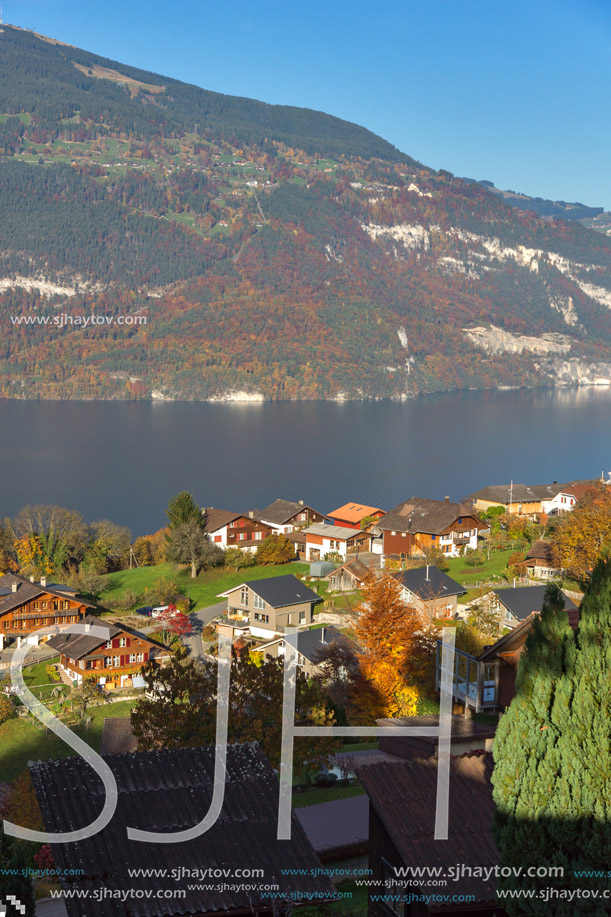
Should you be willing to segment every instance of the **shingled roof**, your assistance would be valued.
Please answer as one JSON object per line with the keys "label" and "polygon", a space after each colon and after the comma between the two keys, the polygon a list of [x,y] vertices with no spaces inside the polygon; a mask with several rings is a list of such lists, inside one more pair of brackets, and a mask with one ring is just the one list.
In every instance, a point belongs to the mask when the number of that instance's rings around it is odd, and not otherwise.
{"label": "shingled roof", "polygon": [[205,509],[205,520],[204,531],[209,534],[215,532],[237,519],[242,517],[244,514],[209,507]]}
{"label": "shingled roof", "polygon": [[382,530],[412,533],[440,534],[459,518],[466,516],[471,517],[475,516],[473,509],[462,504],[447,500],[441,501],[414,497],[409,500],[400,503],[377,522],[377,526]]}
{"label": "shingled roof", "polygon": [[0,615],[13,610],[45,594],[49,594],[62,599],[73,600],[86,607],[93,608],[92,604],[81,599],[75,599],[76,592],[69,587],[53,583],[44,585],[39,582],[34,582],[10,573],[7,573],[0,577]]}
{"label": "shingled roof", "polygon": [[[299,502],[277,499],[263,510],[255,511],[255,515],[264,522],[273,523],[279,525],[286,524],[296,515],[307,510],[318,513],[311,507]],[[325,515],[320,512],[319,515]]]}
{"label": "shingled roof", "polygon": [[[448,869],[458,861],[466,866],[495,866],[500,863],[500,856],[494,840],[492,830],[494,811],[490,779],[492,771],[492,755],[452,758],[450,765],[449,828],[447,840],[434,840],[437,779],[437,763],[433,761],[370,764],[357,770],[372,805],[405,866]],[[488,880],[466,875],[452,885],[451,893],[473,895],[476,903],[494,901],[496,889],[493,875]]]}
{"label": "shingled roof", "polygon": [[[518,620],[523,621],[533,612],[541,612],[547,587],[547,585],[535,585],[522,587],[510,587],[493,590],[499,600]],[[577,605],[565,594],[564,599],[567,612],[577,611]]]}
{"label": "shingled roof", "polygon": [[310,602],[318,603],[322,601],[318,594],[311,589],[295,576],[290,574],[248,581],[235,585],[218,597],[225,597],[236,590],[246,586],[271,606],[275,608]]}
{"label": "shingled roof", "polygon": [[86,626],[102,627],[108,632],[108,637],[101,637],[86,633],[62,632],[50,638],[47,642],[47,646],[74,659],[82,658],[121,633],[125,633],[162,648],[161,644],[147,636],[119,622],[112,623],[92,615],[86,615],[81,619],[80,624]]}
{"label": "shingled roof", "polygon": [[[220,817],[210,829],[193,840],[174,844],[137,843],[127,838],[127,827],[170,834],[192,827],[204,818],[210,807],[214,776],[214,747],[176,749],[106,756],[106,761],[116,777],[119,799],[113,819],[102,832],[74,843],[51,846],[64,891],[77,890],[90,894],[80,899],[63,898],[69,917],[152,917],[248,913],[266,904],[265,893],[256,890],[257,882],[185,878],[184,870],[221,869],[264,869],[263,884],[278,884],[280,894],[332,895],[333,887],[327,877],[314,874],[321,865],[299,821],[292,815],[291,840],[277,841],[278,780],[260,748],[255,744],[228,745],[225,795]],[[29,768],[47,832],[65,832],[91,823],[102,809],[104,790],[101,781],[81,757],[39,762]],[[134,895],[123,902],[107,897],[93,898],[103,888]],[[128,870],[144,866],[160,875],[129,876]],[[155,898],[163,890],[185,891],[185,896]],[[302,875],[283,875],[289,869]],[[82,870],[78,876],[68,872]]]}
{"label": "shingled roof", "polygon": [[403,586],[423,601],[442,598],[446,596],[461,595],[467,591],[464,587],[435,566],[431,565],[423,567],[410,569],[393,573],[392,576]]}

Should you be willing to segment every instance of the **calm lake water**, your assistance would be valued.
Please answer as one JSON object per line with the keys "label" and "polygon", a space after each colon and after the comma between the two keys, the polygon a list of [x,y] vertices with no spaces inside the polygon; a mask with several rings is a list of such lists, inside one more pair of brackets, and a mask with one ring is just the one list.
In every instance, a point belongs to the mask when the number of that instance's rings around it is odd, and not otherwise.
{"label": "calm lake water", "polygon": [[55,503],[79,510],[88,521],[107,518],[130,527],[134,535],[155,531],[164,524],[167,500],[183,488],[192,491],[200,504],[241,511],[264,506],[276,498],[301,499],[326,513],[351,499],[388,509],[409,496],[458,499],[488,484],[508,482],[539,483],[597,476],[611,470],[611,390],[604,388],[455,393],[422,397],[405,403],[389,402],[222,404],[49,402],[0,401],[1,517],[15,514],[25,503]]}

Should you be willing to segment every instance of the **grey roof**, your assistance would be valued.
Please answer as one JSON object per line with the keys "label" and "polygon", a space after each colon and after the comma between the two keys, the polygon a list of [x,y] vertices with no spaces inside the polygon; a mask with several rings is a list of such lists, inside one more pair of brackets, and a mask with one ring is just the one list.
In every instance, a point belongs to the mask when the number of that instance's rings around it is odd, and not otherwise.
{"label": "grey roof", "polygon": [[265,578],[248,581],[234,587],[220,595],[225,596],[245,585],[270,605],[275,608],[310,602],[318,602],[322,601],[318,594],[311,589],[295,576],[291,574],[281,575],[281,576]]}
{"label": "grey roof", "polygon": [[298,652],[310,662],[315,662],[318,654],[322,650],[327,646],[335,642],[340,646],[356,650],[357,648],[353,641],[332,625],[300,631],[297,637],[297,646]]}
{"label": "grey roof", "polygon": [[103,728],[100,754],[104,755],[109,754],[120,754],[137,751],[137,740],[132,731],[131,718],[129,717],[105,717],[103,723]]}
{"label": "grey roof", "polygon": [[441,598],[445,596],[462,595],[467,591],[463,586],[435,566],[430,565],[419,568],[410,569],[392,574],[404,587],[424,601]]}
{"label": "grey roof", "polygon": [[324,514],[320,513],[309,506],[299,502],[277,499],[263,510],[255,511],[255,515],[263,521],[281,525],[289,522],[295,515],[308,509],[313,512],[317,512],[319,515],[324,516]]}
{"label": "grey roof", "polygon": [[[511,587],[493,590],[501,602],[518,620],[523,621],[532,613],[541,611],[547,585],[535,585],[523,587]],[[564,594],[565,607],[567,611],[576,611],[577,607],[569,597]]]}
{"label": "grey roof", "polygon": [[123,633],[133,636],[146,641],[156,647],[162,648],[160,644],[146,635],[120,622],[110,622],[92,615],[86,615],[80,620],[79,624],[102,627],[108,632],[108,636],[104,638],[99,637],[92,634],[63,632],[51,637],[47,642],[47,646],[67,655],[73,659],[79,659],[94,651],[107,641]]}
{"label": "grey roof", "polygon": [[573,487],[592,484],[594,482],[581,480],[568,483],[558,483],[535,485],[526,485],[518,483],[510,484],[490,485],[481,489],[470,495],[469,499],[474,500],[479,499],[488,502],[503,504],[508,504],[511,496],[511,503],[538,502],[551,499],[560,493],[564,493]]}
{"label": "grey roof", "polygon": [[363,530],[334,525],[323,523],[314,523],[304,530],[306,535],[310,534],[322,536],[329,538],[333,538],[336,540],[348,540],[360,536],[369,537],[369,533],[364,532]]}
{"label": "grey roof", "polygon": [[[327,877],[314,875],[320,864],[299,821],[292,815],[291,840],[277,840],[278,783],[275,774],[257,744],[230,744],[228,748],[225,792],[221,816],[210,829],[193,840],[174,844],[136,843],[127,837],[127,827],[170,834],[192,827],[204,818],[210,807],[214,781],[215,747],[187,748],[108,756],[104,758],[116,777],[119,799],[113,819],[101,832],[74,843],[51,845],[64,890],[81,890],[91,897],[80,899],[64,898],[69,917],[159,917],[175,915],[246,912],[263,904],[262,894],[241,883],[186,880],[180,869],[264,868],[265,882],[280,885],[280,894],[294,892],[327,895],[334,889]],[[102,783],[82,757],[73,757],[32,764],[31,774],[47,832],[63,832],[91,823],[101,810],[105,795]],[[136,893],[127,906],[110,899],[93,900],[93,892],[103,888]],[[127,871],[144,865],[160,875],[129,876]],[[155,898],[161,889],[186,891],[185,897]],[[290,868],[306,874],[289,876],[282,873]],[[68,874],[81,869],[80,875]]]}
{"label": "grey roof", "polygon": [[[496,724],[489,724],[470,719],[465,719],[463,715],[451,714],[451,736],[453,741],[464,741],[477,738],[478,739],[494,738],[496,731]],[[377,726],[386,728],[393,727],[414,727],[415,732],[418,727],[439,727],[439,715],[425,715],[387,719],[380,718],[376,720]],[[436,750],[438,745],[438,738],[434,736],[415,736],[419,742],[431,746]],[[408,735],[400,738],[413,741]]]}
{"label": "grey roof", "polygon": [[[0,577],[0,615],[19,607],[27,602],[31,601],[44,594],[50,594],[65,599],[75,599],[75,591],[69,587],[57,584],[49,584],[44,586],[39,582],[34,582],[11,573],[7,573]],[[79,604],[93,609],[92,604],[82,599],[78,599]],[[13,593],[13,584],[17,584],[17,591]]]}
{"label": "grey roof", "polygon": [[371,568],[365,565],[362,561],[357,558],[353,558],[353,559],[333,569],[331,572],[326,578],[342,570],[348,571],[351,574],[360,582],[364,581],[371,573]]}
{"label": "grey roof", "polygon": [[296,814],[316,852],[322,856],[332,854],[345,856],[366,849],[368,842],[369,820],[369,801],[366,794],[298,808]]}
{"label": "grey roof", "polygon": [[480,527],[485,527],[471,508],[459,503],[446,500],[440,501],[414,497],[399,504],[385,515],[376,525],[383,531],[397,531],[411,533],[441,534],[459,518],[466,516],[478,519]]}

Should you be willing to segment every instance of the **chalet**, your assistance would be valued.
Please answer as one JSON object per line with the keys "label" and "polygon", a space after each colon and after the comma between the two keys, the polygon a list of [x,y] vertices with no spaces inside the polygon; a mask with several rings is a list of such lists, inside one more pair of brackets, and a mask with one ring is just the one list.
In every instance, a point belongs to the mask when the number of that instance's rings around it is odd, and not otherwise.
{"label": "chalet", "polygon": [[335,569],[325,577],[329,583],[329,591],[334,592],[351,592],[360,588],[363,584],[365,580],[371,573],[371,569],[362,562],[357,557],[340,566]]}
{"label": "chalet", "polygon": [[420,568],[410,569],[391,574],[402,586],[404,600],[419,612],[425,615],[431,620],[438,618],[451,618],[456,616],[458,596],[463,595],[467,592],[464,587],[433,565],[428,565]]}
{"label": "chalet", "polygon": [[[508,706],[515,695],[515,682],[519,660],[536,615],[540,613],[542,598],[538,609],[530,613],[516,626],[476,657],[464,651],[456,649],[452,685],[453,698],[459,705],[473,710],[477,713],[488,710],[503,710]],[[565,595],[565,606],[567,610],[570,625],[576,630],[579,620],[579,608]],[[438,690],[441,682],[441,641],[437,642],[437,666],[436,680]],[[530,587],[544,591],[546,587]]]}
{"label": "chalet", "polygon": [[336,554],[345,562],[349,555],[369,550],[372,537],[369,533],[339,526],[320,523],[316,523],[305,529],[306,541],[306,561],[312,561],[323,560],[327,558],[336,559]]}
{"label": "chalet", "polygon": [[485,512],[492,507],[502,507],[508,514],[526,516],[536,519],[543,513],[550,515],[571,510],[586,492],[592,489],[596,482],[592,481],[579,481],[566,484],[534,485],[530,486],[512,482],[508,484],[488,486],[474,493],[468,498],[477,512]]}
{"label": "chalet", "polygon": [[[500,866],[500,856],[493,837],[494,804],[491,785],[492,755],[486,754],[451,758],[450,763],[448,840],[435,840],[435,822],[437,783],[437,764],[434,760],[416,761],[382,761],[356,769],[370,801],[369,838],[370,897],[368,917],[423,917],[430,914],[447,914],[457,917],[501,917],[507,913],[496,902],[495,867]],[[461,866],[460,875],[446,883],[443,899],[430,895],[430,882],[413,877],[406,881],[397,876],[396,868],[413,869],[416,877],[424,867],[431,870],[431,874],[447,875],[459,859]]]}
{"label": "chalet", "polygon": [[232,636],[240,636],[246,634],[264,639],[283,634],[287,627],[308,627],[313,623],[315,605],[323,601],[317,594],[294,575],[290,574],[280,576],[247,581],[218,596],[227,599],[227,611],[216,619],[218,632],[228,633]]}
{"label": "chalet", "polygon": [[[108,755],[105,760],[116,781],[118,800],[113,818],[102,830],[71,843],[51,843],[68,917],[99,917],[103,915],[136,914],[140,917],[216,917],[220,914],[268,917],[279,913],[278,899],[298,901],[302,898],[322,902],[333,895],[333,887],[296,816],[292,814],[290,840],[277,840],[278,779],[257,743],[246,743],[227,746],[224,796],[218,820],[194,838],[174,843],[138,843],[128,838],[128,828],[171,835],[196,826],[208,814],[215,781],[215,746],[171,749]],[[104,805],[106,790],[84,759],[79,756],[31,764],[30,772],[46,830],[58,835],[95,821]],[[237,865],[245,876],[264,874],[264,882],[202,881],[204,867],[210,876],[227,875]],[[146,874],[133,879],[146,853]],[[278,891],[277,899],[269,899],[268,884]],[[112,891],[116,900],[108,900],[104,893]]]}
{"label": "chalet", "polygon": [[254,511],[254,515],[270,526],[280,534],[286,534],[295,530],[300,530],[314,523],[324,522],[324,515],[307,505],[301,500],[296,502],[278,499],[262,510]]}
{"label": "chalet", "polygon": [[225,550],[231,547],[236,547],[249,552],[255,552],[263,540],[274,531],[272,527],[249,516],[211,507],[205,509],[206,521],[204,529],[213,543]]}
{"label": "chalet", "polygon": [[[513,628],[526,619],[532,613],[541,611],[547,586],[543,585],[520,587],[510,587],[494,590],[491,595],[493,599],[493,605],[501,616],[501,626],[505,628]],[[577,606],[565,595],[565,606],[568,611],[577,611]]]}
{"label": "chalet", "polygon": [[[309,677],[319,673],[319,655],[328,647],[335,644],[341,648],[355,653],[358,648],[352,640],[335,627],[329,625],[322,627],[316,627],[301,631],[297,636],[297,664]],[[270,655],[275,658],[284,656],[285,650],[285,639],[281,637],[257,647],[252,652],[260,653],[264,656]]]}
{"label": "chalet", "polygon": [[347,503],[327,515],[332,520],[335,525],[351,528],[360,529],[363,520],[378,521],[386,512],[380,508],[354,503]]}
{"label": "chalet", "polygon": [[562,570],[555,565],[553,555],[553,547],[551,541],[542,539],[535,542],[530,549],[523,565],[528,570],[529,574],[535,578],[546,580],[554,578],[562,574]]}
{"label": "chalet", "polygon": [[383,559],[388,558],[402,560],[412,557],[425,556],[430,550],[437,550],[449,556],[457,556],[466,550],[477,548],[479,532],[487,531],[488,527],[472,509],[451,501],[447,498],[443,501],[418,498],[415,497],[398,505],[384,516],[376,525],[383,532]]}
{"label": "chalet", "polygon": [[105,639],[90,633],[61,633],[49,639],[48,646],[60,653],[60,670],[75,682],[79,683],[88,678],[95,678],[98,684],[108,690],[132,686],[137,683],[140,670],[149,659],[159,662],[168,654],[161,645],[121,623],[105,621],[88,614],[80,622],[88,629],[93,626],[106,628],[108,634]]}
{"label": "chalet", "polygon": [[40,638],[36,633],[42,628],[53,625],[59,626],[77,623],[94,606],[77,596],[77,591],[65,585],[50,582],[44,577],[39,581],[25,579],[13,574],[8,573],[0,578],[0,632],[6,639],[15,638],[19,646],[23,640],[36,645],[41,638],[44,642],[48,637]]}

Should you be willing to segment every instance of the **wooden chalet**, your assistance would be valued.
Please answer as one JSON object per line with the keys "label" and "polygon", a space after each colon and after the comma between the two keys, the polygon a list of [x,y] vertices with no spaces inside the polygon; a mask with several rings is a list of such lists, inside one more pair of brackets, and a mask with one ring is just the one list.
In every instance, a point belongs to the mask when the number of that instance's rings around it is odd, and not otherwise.
{"label": "wooden chalet", "polygon": [[26,639],[28,643],[37,644],[40,640],[46,641],[47,637],[38,637],[36,632],[50,625],[60,626],[79,622],[94,606],[78,596],[76,591],[68,586],[52,582],[43,576],[38,582],[33,577],[29,580],[7,572],[0,579],[0,633],[5,639],[16,639],[19,646]]}
{"label": "wooden chalet", "polygon": [[334,592],[338,591],[345,592],[351,592],[360,588],[371,573],[371,569],[356,557],[335,569],[325,577],[329,583],[329,591]]}
{"label": "wooden chalet", "polygon": [[432,550],[437,550],[449,556],[458,556],[466,550],[477,548],[479,534],[488,530],[489,526],[483,522],[472,508],[450,501],[448,497],[441,501],[414,497],[397,505],[376,523],[376,528],[383,532],[383,557],[401,561],[413,557],[422,557]]}
{"label": "wooden chalet", "polygon": [[487,486],[472,494],[468,499],[476,511],[485,512],[492,507],[502,507],[507,514],[531,517],[536,520],[542,514],[553,515],[571,510],[582,497],[596,485],[595,481],[577,481],[561,484],[526,485],[512,482],[507,484]]}
{"label": "wooden chalet", "polygon": [[210,507],[205,510],[206,520],[204,529],[213,543],[224,549],[235,547],[245,551],[254,552],[266,537],[274,532],[273,528],[251,516]]}
{"label": "wooden chalet", "polygon": [[372,521],[378,521],[386,512],[380,508],[356,503],[347,503],[327,515],[336,525],[350,528],[361,529],[361,524],[364,519],[369,519]]}
{"label": "wooden chalet", "polygon": [[325,516],[300,500],[296,502],[278,499],[263,509],[253,511],[254,516],[270,526],[279,534],[287,534],[293,531],[303,529],[314,523],[324,522]]}
{"label": "wooden chalet", "polygon": [[135,686],[142,666],[150,660],[160,662],[168,656],[167,650],[153,640],[121,623],[105,621],[88,614],[79,622],[89,629],[94,626],[106,629],[108,636],[103,638],[90,633],[61,633],[49,639],[48,646],[60,653],[60,668],[73,682],[80,683],[84,679],[93,678],[106,690]]}

